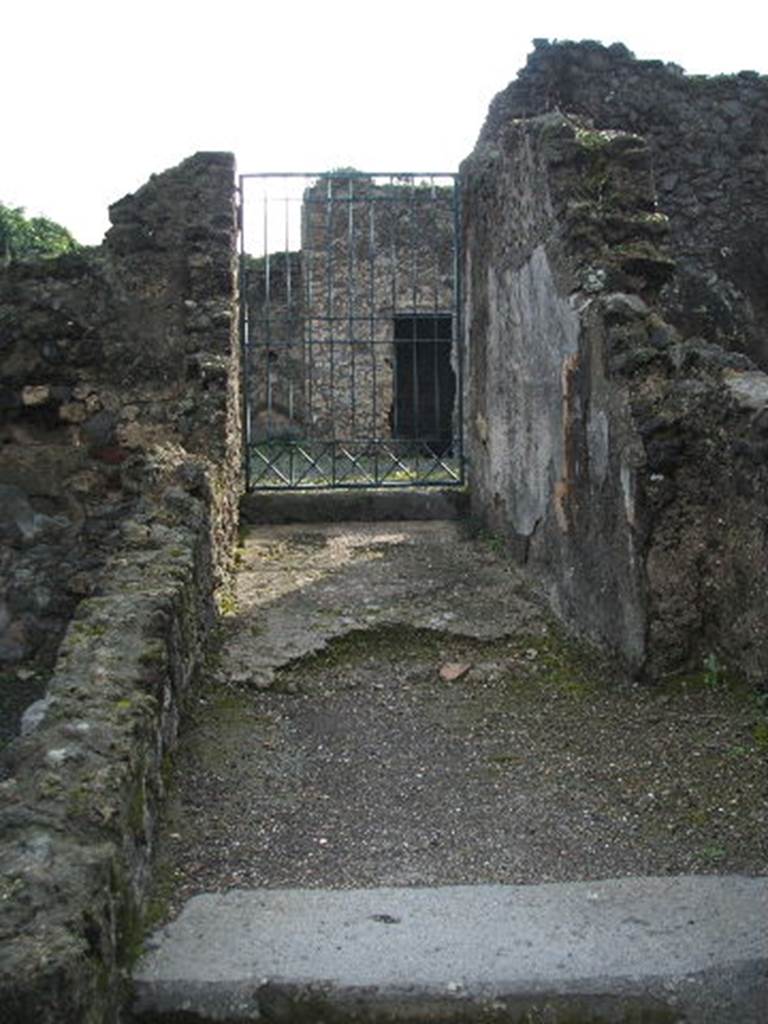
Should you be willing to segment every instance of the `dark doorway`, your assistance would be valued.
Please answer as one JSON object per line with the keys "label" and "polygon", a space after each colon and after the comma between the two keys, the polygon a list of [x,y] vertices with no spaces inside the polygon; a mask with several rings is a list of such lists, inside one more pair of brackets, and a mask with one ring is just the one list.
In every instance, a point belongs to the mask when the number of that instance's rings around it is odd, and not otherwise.
{"label": "dark doorway", "polygon": [[452,442],[456,379],[451,363],[452,335],[452,317],[447,315],[422,315],[394,317],[395,364],[395,382],[393,412],[393,437],[417,440],[436,455],[449,454]]}

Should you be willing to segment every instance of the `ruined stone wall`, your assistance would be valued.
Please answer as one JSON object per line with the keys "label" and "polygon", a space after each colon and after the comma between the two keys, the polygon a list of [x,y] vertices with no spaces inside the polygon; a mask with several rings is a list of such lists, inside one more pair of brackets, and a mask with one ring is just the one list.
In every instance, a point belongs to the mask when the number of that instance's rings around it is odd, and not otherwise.
{"label": "ruined stone wall", "polygon": [[0,528],[4,542],[0,556],[0,655],[5,731],[15,730],[22,707],[38,694],[52,665],[64,627],[79,599],[91,593],[117,523],[135,503],[135,495],[119,485],[121,451],[115,442],[122,399],[91,386],[104,360],[103,330],[109,322],[111,309],[97,255],[86,253],[63,257],[55,262],[14,266],[0,278],[0,329],[2,333],[2,446],[0,450]]}
{"label": "ruined stone wall", "polygon": [[0,453],[4,574],[0,599],[4,690],[12,686],[17,707],[46,693],[24,716],[23,733],[3,753],[0,778],[0,915],[0,997],[8,1022],[99,1022],[116,1020],[121,1002],[121,969],[139,932],[156,809],[163,789],[163,765],[175,741],[180,704],[200,661],[202,645],[215,617],[214,594],[229,572],[241,474],[233,159],[228,154],[198,154],[110,208],[112,227],[102,247],[37,265],[11,267],[0,279],[0,357],[3,443]]}
{"label": "ruined stone wall", "polygon": [[532,116],[553,110],[588,117],[596,128],[630,131],[642,135],[648,143],[660,206],[670,218],[670,236],[677,260],[677,273],[660,294],[659,301],[668,319],[687,337],[698,336],[749,355],[763,370],[768,368],[768,197],[768,79],[749,71],[720,77],[686,76],[680,67],[651,60],[636,60],[622,44],[606,47],[596,43],[549,43],[540,39],[517,79],[494,99],[479,141],[490,142],[511,118]]}
{"label": "ruined stone wall", "polygon": [[[49,261],[12,266],[0,279],[0,356],[2,416],[0,452],[4,586],[0,594],[0,663],[33,671],[50,667],[63,627],[76,601],[92,592],[99,567],[113,544],[115,527],[136,504],[138,489],[132,479],[141,472],[143,453],[160,443],[209,460],[224,485],[236,484],[238,432],[237,380],[232,371],[235,326],[232,319],[231,195],[216,195],[232,165],[223,158],[194,159],[112,207],[113,226],[103,247]],[[235,513],[235,498],[219,503],[215,528],[222,538],[231,535]]]}
{"label": "ruined stone wall", "polygon": [[763,680],[768,648],[765,632],[768,499],[768,379],[744,356],[696,336],[688,337],[666,319],[661,298],[674,279],[673,230],[656,205],[652,148],[639,135],[594,129],[588,123],[560,113],[504,120],[498,102],[480,143],[463,167],[467,350],[467,414],[471,496],[474,512],[505,537],[566,620],[615,649],[634,672],[655,676],[687,668],[698,669],[707,655],[756,682]]}

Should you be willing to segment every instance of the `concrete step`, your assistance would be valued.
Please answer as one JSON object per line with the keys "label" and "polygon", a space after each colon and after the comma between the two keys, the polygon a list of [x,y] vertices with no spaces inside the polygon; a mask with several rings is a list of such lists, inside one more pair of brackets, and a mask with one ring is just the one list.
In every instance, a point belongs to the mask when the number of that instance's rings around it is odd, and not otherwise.
{"label": "concrete step", "polygon": [[469,496],[465,487],[386,487],[374,489],[360,488],[257,491],[245,494],[239,503],[242,523],[253,524],[316,523],[369,521],[446,520],[461,518],[469,513]]}
{"label": "concrete step", "polygon": [[245,1022],[438,1021],[520,1022],[550,1024],[686,1022],[692,1024],[764,1024],[768,1019],[768,878],[684,876],[525,886],[487,885],[422,888],[335,890],[253,890],[201,895],[190,900],[177,920],[154,934],[134,974],[134,1020],[145,1022]]}

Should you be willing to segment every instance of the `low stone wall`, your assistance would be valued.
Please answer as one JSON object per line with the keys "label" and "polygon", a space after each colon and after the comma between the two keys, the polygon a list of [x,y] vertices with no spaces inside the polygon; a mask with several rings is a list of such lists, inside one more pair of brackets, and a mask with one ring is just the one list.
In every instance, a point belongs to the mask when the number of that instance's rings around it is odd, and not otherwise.
{"label": "low stone wall", "polygon": [[112,227],[102,247],[43,264],[11,267],[0,279],[0,322],[4,445],[0,457],[7,575],[0,598],[4,682],[13,681],[19,699],[46,693],[23,716],[23,735],[10,743],[0,763],[0,999],[8,1022],[107,1022],[119,1019],[123,970],[138,938],[164,766],[175,742],[179,712],[216,614],[214,597],[230,573],[241,473],[233,157],[226,154],[198,154],[111,207]]}
{"label": "low stone wall", "polygon": [[4,763],[9,775],[2,784],[2,941],[5,946],[0,971],[0,991],[9,1021],[101,1022],[116,1019],[121,999],[121,967],[139,939],[141,914],[157,806],[163,792],[163,765],[175,742],[179,710],[213,617],[209,502],[192,494],[189,477],[199,476],[199,466],[170,458],[145,468],[162,479],[155,500],[142,499],[134,515],[120,523],[121,545],[104,568],[98,595],[82,600],[66,633],[36,729],[12,744]]}
{"label": "low stone wall", "polygon": [[768,648],[765,632],[768,505],[768,379],[743,355],[681,333],[665,319],[659,296],[674,276],[668,219],[656,209],[651,149],[640,136],[616,131],[597,131],[576,117],[554,114],[498,122],[463,167],[468,339],[467,413],[471,498],[474,512],[508,540],[517,558],[529,567],[563,618],[618,651],[633,672],[653,677],[685,669],[700,670],[704,659],[762,683]]}

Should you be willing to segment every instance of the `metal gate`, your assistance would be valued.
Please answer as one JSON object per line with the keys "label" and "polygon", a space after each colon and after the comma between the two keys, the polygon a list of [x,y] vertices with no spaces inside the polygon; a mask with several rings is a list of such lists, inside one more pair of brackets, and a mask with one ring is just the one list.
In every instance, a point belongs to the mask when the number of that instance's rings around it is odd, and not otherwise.
{"label": "metal gate", "polygon": [[345,169],[315,174],[243,174],[239,180],[241,211],[241,301],[246,471],[249,489],[456,485],[463,483],[460,299],[458,238],[459,182],[457,174],[365,173]]}

